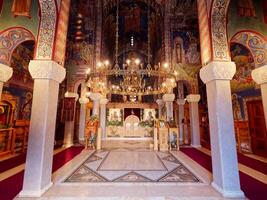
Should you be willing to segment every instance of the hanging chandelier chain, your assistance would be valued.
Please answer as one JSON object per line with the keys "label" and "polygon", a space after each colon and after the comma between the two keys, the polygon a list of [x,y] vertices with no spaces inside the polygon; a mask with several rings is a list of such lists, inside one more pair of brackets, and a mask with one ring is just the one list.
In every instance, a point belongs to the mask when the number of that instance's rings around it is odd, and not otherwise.
{"label": "hanging chandelier chain", "polygon": [[150,4],[148,1],[148,9],[147,13],[148,27],[148,31],[147,36],[148,42],[147,46],[148,44],[148,56],[147,54],[148,58],[147,56],[148,62],[148,67],[150,64]]}
{"label": "hanging chandelier chain", "polygon": [[119,34],[119,0],[117,0],[116,15],[116,39],[115,44],[116,42],[115,47],[115,64],[118,65],[118,50]]}

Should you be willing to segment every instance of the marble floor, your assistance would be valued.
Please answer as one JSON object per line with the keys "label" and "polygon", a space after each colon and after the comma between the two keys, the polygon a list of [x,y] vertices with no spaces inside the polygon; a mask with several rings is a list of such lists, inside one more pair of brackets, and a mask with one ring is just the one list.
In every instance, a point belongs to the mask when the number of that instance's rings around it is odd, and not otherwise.
{"label": "marble floor", "polygon": [[157,152],[147,149],[132,149],[121,148],[117,149],[113,149],[109,150],[97,151],[90,156],[82,165],[78,167],[76,171],[64,181],[67,182],[140,182],[190,182],[194,183],[201,182],[200,179],[189,170],[175,157],[169,152]]}
{"label": "marble floor", "polygon": [[53,174],[52,179],[54,184],[42,197],[34,198],[30,198],[20,197],[15,199],[20,200],[72,200],[76,199],[83,200],[227,200],[210,185],[211,181],[211,173],[199,165],[183,153],[179,151],[167,152],[157,152],[146,149],[137,148],[133,149],[122,148],[124,149],[109,149],[95,152],[93,151],[85,150]]}

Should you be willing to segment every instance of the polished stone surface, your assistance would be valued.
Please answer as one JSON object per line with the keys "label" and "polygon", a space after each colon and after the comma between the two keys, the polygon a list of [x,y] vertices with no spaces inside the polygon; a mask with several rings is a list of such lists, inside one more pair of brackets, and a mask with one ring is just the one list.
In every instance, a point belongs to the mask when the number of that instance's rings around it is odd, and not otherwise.
{"label": "polished stone surface", "polygon": [[82,182],[80,183],[89,182],[164,182],[181,182],[200,183],[201,181],[174,156],[169,152],[158,152],[147,149],[132,149],[121,148],[117,149],[113,149],[109,150],[97,151],[88,157],[88,159],[78,167],[76,171],[67,178],[65,182]]}
{"label": "polished stone surface", "polygon": [[[211,179],[211,173],[192,160],[186,155],[179,151],[172,151],[171,154],[177,159],[200,179],[202,183],[199,182],[195,183],[183,182],[179,183],[177,182],[173,183],[151,182],[125,182],[121,183],[117,182],[88,182],[84,183],[78,182],[63,182],[75,171],[95,152],[86,150],[84,151],[53,174],[53,181],[54,185],[40,198],[15,198],[21,200],[77,200],[75,199],[84,200],[226,200],[215,189],[210,186]],[[92,157],[92,160],[99,159],[96,157]],[[245,198],[234,199],[237,200],[244,200]],[[163,156],[166,153],[159,153]],[[106,154],[103,151],[102,154]]]}

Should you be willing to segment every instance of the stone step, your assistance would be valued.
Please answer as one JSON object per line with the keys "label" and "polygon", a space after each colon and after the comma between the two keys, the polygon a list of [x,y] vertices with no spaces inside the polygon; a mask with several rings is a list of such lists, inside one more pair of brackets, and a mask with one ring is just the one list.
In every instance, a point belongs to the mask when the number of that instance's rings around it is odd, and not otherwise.
{"label": "stone step", "polygon": [[149,149],[149,148],[153,149],[153,140],[151,139],[143,139],[145,140],[139,139],[130,138],[126,138],[124,139],[112,139],[102,140],[102,147],[105,148],[144,148]]}

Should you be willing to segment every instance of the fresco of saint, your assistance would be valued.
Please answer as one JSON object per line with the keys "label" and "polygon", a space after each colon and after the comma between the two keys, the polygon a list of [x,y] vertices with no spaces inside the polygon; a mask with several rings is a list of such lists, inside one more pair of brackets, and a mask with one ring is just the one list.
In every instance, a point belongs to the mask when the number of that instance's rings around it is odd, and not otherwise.
{"label": "fresco of saint", "polygon": [[30,14],[32,0],[13,0],[12,8],[11,10],[13,14],[15,17],[18,16],[22,16],[31,17]]}

